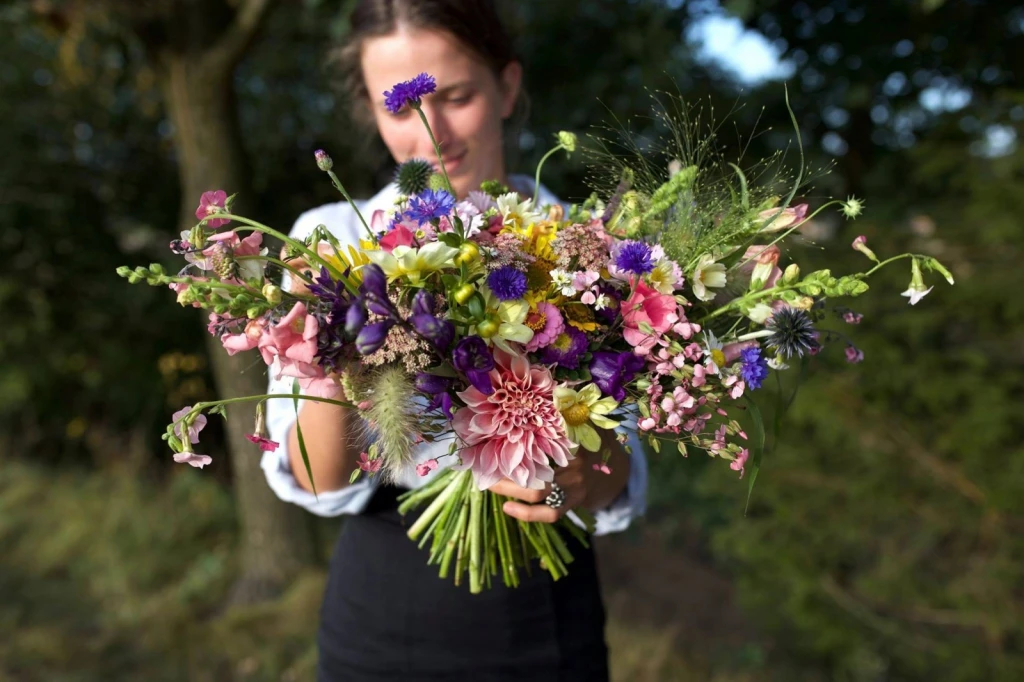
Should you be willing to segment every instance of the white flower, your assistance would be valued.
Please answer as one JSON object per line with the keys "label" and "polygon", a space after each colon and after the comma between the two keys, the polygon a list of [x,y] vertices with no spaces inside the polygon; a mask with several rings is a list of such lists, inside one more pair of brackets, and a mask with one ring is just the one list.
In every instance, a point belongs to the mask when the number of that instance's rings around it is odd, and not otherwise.
{"label": "white flower", "polygon": [[503,217],[503,225],[517,228],[521,228],[540,219],[540,214],[534,210],[532,197],[519,202],[519,195],[513,192],[499,195],[497,199],[497,207]]}
{"label": "white flower", "polygon": [[596,299],[594,304],[595,310],[599,311],[604,309],[610,306],[611,302],[610,298],[604,294],[600,294]]}
{"label": "white flower", "polygon": [[723,264],[715,262],[713,256],[709,254],[703,254],[698,261],[693,274],[692,285],[695,296],[701,301],[709,301],[715,297],[715,293],[708,290],[708,288],[720,288],[726,286],[726,269]]}
{"label": "white flower", "polygon": [[708,373],[713,374],[719,374],[721,367],[725,365],[726,359],[723,349],[723,345],[717,338],[713,332],[705,331],[704,335],[706,343],[703,349],[704,355],[704,363]]}
{"label": "white flower", "polygon": [[573,296],[577,293],[574,283],[574,278],[572,274],[562,269],[555,269],[550,272],[553,285],[564,296]]}
{"label": "white flower", "polygon": [[918,302],[931,291],[934,287],[922,288],[918,288],[912,285],[906,291],[901,293],[901,296],[908,297],[910,305],[914,305]]}

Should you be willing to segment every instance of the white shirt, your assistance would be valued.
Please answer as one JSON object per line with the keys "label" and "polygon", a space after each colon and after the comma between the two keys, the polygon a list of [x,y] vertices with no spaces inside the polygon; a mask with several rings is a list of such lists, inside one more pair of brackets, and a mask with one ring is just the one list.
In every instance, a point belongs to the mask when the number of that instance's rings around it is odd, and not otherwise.
{"label": "white shirt", "polygon": [[[364,509],[378,484],[379,477],[362,476],[355,483],[337,490],[319,492],[317,496],[299,486],[291,469],[288,451],[288,434],[297,417],[293,401],[285,399],[266,400],[267,424],[270,438],[280,444],[276,451],[263,453],[261,466],[274,493],[282,500],[299,505],[317,515],[330,517],[345,514],[358,514]],[[596,512],[596,535],[622,531],[629,526],[632,518],[643,514],[646,507],[647,465],[633,419],[630,429],[625,430],[631,451],[631,468],[625,491],[608,508]],[[366,237],[365,229],[351,205],[344,201],[324,205],[305,212],[296,221],[290,233],[293,238],[303,240],[319,225],[323,224],[344,245],[358,246],[360,237]],[[412,465],[396,477],[398,485],[411,489],[421,487],[454,458],[441,456],[448,454],[448,441],[420,444],[411,452],[414,463],[437,457],[442,464],[437,470],[421,478]],[[399,193],[396,186],[390,185],[368,201],[356,201],[357,207],[368,222],[374,211],[391,209]],[[293,378],[283,377],[279,380],[270,379],[268,394],[291,394]],[[542,185],[538,197],[540,205],[562,203]],[[533,188],[533,180],[523,176],[513,176],[509,181],[518,187]],[[300,410],[306,401],[299,401]]]}

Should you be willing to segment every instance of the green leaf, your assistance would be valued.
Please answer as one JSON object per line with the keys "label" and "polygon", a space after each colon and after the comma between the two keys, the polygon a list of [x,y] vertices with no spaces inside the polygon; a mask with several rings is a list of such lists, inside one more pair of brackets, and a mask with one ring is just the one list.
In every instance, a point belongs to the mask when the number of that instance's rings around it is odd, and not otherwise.
{"label": "green leaf", "polygon": [[313,490],[314,496],[318,498],[312,473],[307,450],[305,445],[300,423],[298,418],[299,412],[299,401],[298,397],[300,390],[297,380],[294,380],[292,387],[293,401],[296,414],[296,428],[297,438],[303,462]]}
{"label": "green leaf", "polygon": [[751,447],[753,454],[748,465],[750,476],[748,486],[748,495],[744,512],[746,514],[758,472],[760,468],[765,444],[765,433],[763,419],[759,408],[749,395],[745,396],[752,422]]}
{"label": "green leaf", "polygon": [[741,169],[735,163],[729,163],[728,165],[733,168],[739,178],[741,191],[741,204],[744,209],[749,209],[749,195],[747,179]]}
{"label": "green leaf", "polygon": [[458,248],[461,244],[463,240],[459,235],[453,232],[446,232],[438,235],[438,240],[451,247]]}
{"label": "green leaf", "polygon": [[484,318],[484,302],[482,296],[478,293],[474,293],[467,302],[467,306],[473,318],[478,321],[482,321]]}

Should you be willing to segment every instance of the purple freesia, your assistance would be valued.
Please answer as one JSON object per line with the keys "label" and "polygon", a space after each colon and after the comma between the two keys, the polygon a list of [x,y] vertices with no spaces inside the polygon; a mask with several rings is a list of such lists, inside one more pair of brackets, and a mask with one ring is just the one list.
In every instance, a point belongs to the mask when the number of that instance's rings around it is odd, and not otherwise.
{"label": "purple freesia", "polygon": [[630,352],[602,352],[594,352],[589,368],[592,379],[604,395],[610,396],[619,401],[625,400],[625,387],[644,366],[644,359]]}
{"label": "purple freesia", "polygon": [[451,409],[453,405],[449,391],[453,383],[452,378],[435,375],[421,372],[416,375],[415,384],[417,390],[431,397],[430,409],[440,409],[450,421],[453,417]]}
{"label": "purple freesia", "polygon": [[435,310],[435,303],[434,296],[425,290],[421,289],[414,295],[412,303],[412,311],[416,314],[433,315]]}
{"label": "purple freesia", "polygon": [[469,336],[459,341],[453,352],[453,363],[456,369],[465,375],[471,384],[478,390],[486,395],[490,395],[494,390],[491,384],[489,373],[495,366],[494,360],[490,350],[484,340],[477,336]]}
{"label": "purple freesia", "polygon": [[442,353],[446,352],[454,339],[455,333],[455,327],[451,322],[437,318],[429,314],[414,314],[407,319],[419,335],[434,345]]}

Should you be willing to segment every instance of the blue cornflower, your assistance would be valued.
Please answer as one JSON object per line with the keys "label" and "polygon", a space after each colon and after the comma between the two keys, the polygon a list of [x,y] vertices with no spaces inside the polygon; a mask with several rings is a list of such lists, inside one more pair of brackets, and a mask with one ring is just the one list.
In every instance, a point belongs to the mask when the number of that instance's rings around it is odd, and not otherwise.
{"label": "blue cornflower", "polygon": [[651,272],[655,266],[652,256],[652,251],[650,247],[642,242],[636,241],[625,241],[620,243],[615,260],[616,267],[620,270],[639,275]]}
{"label": "blue cornflower", "polygon": [[488,276],[486,281],[489,288],[500,301],[507,301],[521,298],[527,292],[527,277],[524,273],[511,266],[503,266],[492,271]]}
{"label": "blue cornflower", "polygon": [[741,360],[740,373],[741,377],[748,387],[752,390],[760,388],[768,374],[768,364],[766,359],[762,357],[760,348],[756,347],[751,347],[741,350]]}
{"label": "blue cornflower", "polygon": [[421,224],[447,216],[451,213],[455,206],[455,198],[445,190],[427,190],[411,198],[409,202],[409,207],[405,213],[408,218]]}
{"label": "blue cornflower", "polygon": [[386,109],[395,115],[407,104],[414,107],[418,106],[423,96],[435,92],[436,88],[436,80],[424,72],[411,79],[394,85],[392,90],[384,92]]}

